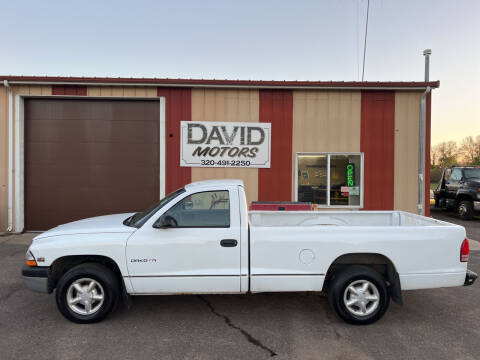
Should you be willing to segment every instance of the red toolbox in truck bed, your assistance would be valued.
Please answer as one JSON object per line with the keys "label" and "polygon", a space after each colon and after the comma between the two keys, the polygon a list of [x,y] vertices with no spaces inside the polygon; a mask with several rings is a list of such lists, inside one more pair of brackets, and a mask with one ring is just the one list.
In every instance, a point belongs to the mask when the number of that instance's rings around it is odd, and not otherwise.
{"label": "red toolbox in truck bed", "polygon": [[250,210],[278,211],[307,211],[312,210],[312,204],[303,202],[284,202],[280,201],[276,202],[271,202],[255,201],[252,202]]}

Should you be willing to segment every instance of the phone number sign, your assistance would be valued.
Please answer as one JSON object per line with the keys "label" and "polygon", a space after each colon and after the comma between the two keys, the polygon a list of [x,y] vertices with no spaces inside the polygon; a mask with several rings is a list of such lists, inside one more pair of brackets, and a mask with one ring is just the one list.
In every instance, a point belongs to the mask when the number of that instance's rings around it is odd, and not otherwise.
{"label": "phone number sign", "polygon": [[263,168],[270,168],[271,152],[271,123],[217,122],[203,122],[181,121],[181,133],[180,166],[185,167],[240,167]]}

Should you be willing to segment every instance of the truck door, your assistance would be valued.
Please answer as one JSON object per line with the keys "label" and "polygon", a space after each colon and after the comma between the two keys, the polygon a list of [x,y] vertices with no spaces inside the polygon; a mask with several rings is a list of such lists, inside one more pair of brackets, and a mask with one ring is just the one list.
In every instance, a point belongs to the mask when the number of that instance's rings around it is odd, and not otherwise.
{"label": "truck door", "polygon": [[156,219],[146,223],[129,238],[127,246],[127,263],[130,279],[135,293],[240,293],[240,227],[238,193],[236,186],[226,190],[208,190],[187,194],[162,214],[156,215]]}
{"label": "truck door", "polygon": [[460,169],[454,168],[456,169],[453,169],[450,177],[446,183],[446,187],[447,197],[453,199],[456,197],[456,194],[461,184],[460,183],[462,177],[462,173]]}

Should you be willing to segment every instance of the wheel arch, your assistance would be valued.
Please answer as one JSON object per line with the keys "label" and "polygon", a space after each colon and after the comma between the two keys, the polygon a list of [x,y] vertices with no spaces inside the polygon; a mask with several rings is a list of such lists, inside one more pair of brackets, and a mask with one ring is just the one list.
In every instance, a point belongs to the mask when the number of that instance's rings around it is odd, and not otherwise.
{"label": "wheel arch", "polygon": [[327,291],[330,280],[334,278],[335,274],[349,266],[354,265],[361,265],[370,267],[380,274],[386,280],[388,289],[392,300],[399,304],[403,304],[401,290],[400,278],[394,264],[389,257],[379,253],[360,252],[358,253],[349,253],[338,256],[330,265],[327,271],[323,287],[323,291]]}
{"label": "wheel arch", "polygon": [[69,270],[75,266],[85,263],[97,263],[103,265],[111,270],[117,277],[122,287],[122,290],[125,290],[125,286],[122,274],[118,265],[112,258],[101,255],[69,255],[67,256],[59,257],[51,264],[49,268],[48,291],[51,292],[55,289],[61,277]]}
{"label": "wheel arch", "polygon": [[457,204],[464,200],[472,201],[473,199],[473,195],[471,193],[467,192],[459,192],[457,195],[456,202],[457,200]]}

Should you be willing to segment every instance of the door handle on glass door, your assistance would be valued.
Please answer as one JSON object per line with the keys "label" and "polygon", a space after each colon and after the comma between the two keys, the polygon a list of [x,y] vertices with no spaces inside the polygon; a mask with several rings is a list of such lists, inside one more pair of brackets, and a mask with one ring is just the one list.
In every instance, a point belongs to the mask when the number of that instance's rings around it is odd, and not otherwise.
{"label": "door handle on glass door", "polygon": [[237,240],[233,239],[224,239],[220,241],[220,245],[223,247],[233,247],[237,246]]}

